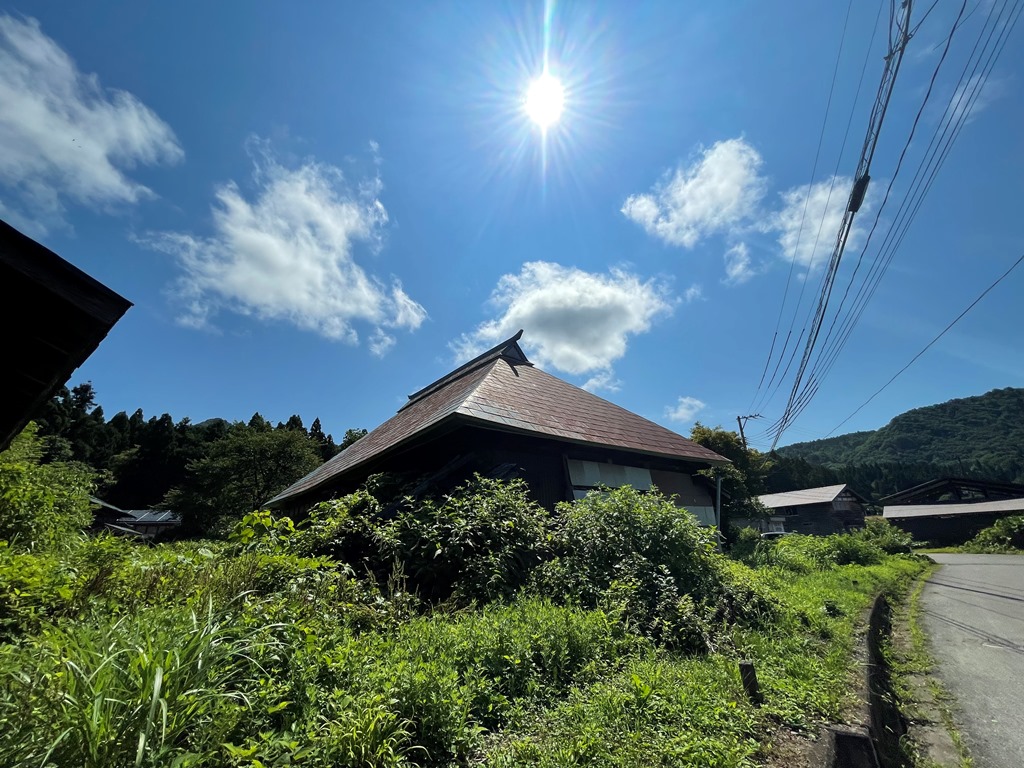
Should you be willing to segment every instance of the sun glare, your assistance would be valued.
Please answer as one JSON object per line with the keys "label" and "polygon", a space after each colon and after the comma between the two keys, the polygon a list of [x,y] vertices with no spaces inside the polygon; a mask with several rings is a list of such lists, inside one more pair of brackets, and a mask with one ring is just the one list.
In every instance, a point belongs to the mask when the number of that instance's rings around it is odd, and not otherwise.
{"label": "sun glare", "polygon": [[564,102],[564,89],[560,81],[545,71],[529,85],[525,101],[525,110],[530,119],[539,127],[545,131],[558,122],[563,110]]}

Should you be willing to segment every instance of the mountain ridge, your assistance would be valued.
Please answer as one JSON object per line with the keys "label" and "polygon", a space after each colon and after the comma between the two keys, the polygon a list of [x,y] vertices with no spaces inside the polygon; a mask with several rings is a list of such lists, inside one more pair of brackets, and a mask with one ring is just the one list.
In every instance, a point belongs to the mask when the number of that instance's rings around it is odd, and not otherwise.
{"label": "mountain ridge", "polygon": [[912,409],[896,416],[886,425],[876,430],[862,431],[820,440],[795,443],[777,450],[780,455],[835,469],[856,466],[884,464],[932,464],[946,473],[1017,482],[1024,481],[1024,388],[1007,387],[990,391],[982,395],[954,399],[941,403]]}

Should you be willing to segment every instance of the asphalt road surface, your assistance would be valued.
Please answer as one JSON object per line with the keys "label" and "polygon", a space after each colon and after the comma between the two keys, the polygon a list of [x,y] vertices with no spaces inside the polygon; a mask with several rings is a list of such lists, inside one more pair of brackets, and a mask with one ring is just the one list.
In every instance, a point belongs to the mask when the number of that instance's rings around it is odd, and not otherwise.
{"label": "asphalt road surface", "polygon": [[978,768],[1021,768],[1024,764],[1024,556],[995,555],[935,554],[933,558],[942,565],[927,583],[922,595],[922,619],[937,665],[936,674],[955,698],[954,716]]}

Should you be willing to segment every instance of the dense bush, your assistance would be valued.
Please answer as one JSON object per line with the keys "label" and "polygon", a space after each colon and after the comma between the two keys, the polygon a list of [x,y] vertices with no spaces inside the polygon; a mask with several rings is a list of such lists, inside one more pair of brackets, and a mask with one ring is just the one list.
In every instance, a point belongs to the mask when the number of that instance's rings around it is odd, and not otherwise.
{"label": "dense bush", "polygon": [[512,597],[525,583],[531,572],[548,554],[549,514],[529,498],[527,485],[521,480],[503,482],[478,476],[441,498],[405,499],[386,507],[366,490],[315,507],[287,549],[296,554],[329,556],[346,562],[358,569],[367,569],[383,580],[398,568],[414,590],[430,603],[454,598],[458,604]]}
{"label": "dense bush", "polygon": [[729,550],[730,556],[739,561],[744,562],[749,564],[752,560],[755,550],[762,540],[761,533],[758,529],[751,527],[744,527],[734,532],[732,539],[732,544]]}
{"label": "dense bush", "polygon": [[883,518],[878,516],[870,516],[865,518],[865,527],[858,534],[862,539],[877,546],[887,554],[905,554],[910,553],[913,542],[912,536]]}
{"label": "dense bush", "polygon": [[873,565],[882,562],[886,554],[877,544],[857,534],[836,534],[825,537],[792,534],[785,536],[759,541],[751,559],[757,567],[776,567],[800,573],[822,570],[844,565]]}
{"label": "dense bush", "polygon": [[981,531],[963,547],[965,551],[987,553],[1006,553],[1024,550],[1024,516],[1019,515],[1002,518],[993,525]]}
{"label": "dense bush", "polygon": [[738,580],[728,568],[724,556],[718,553],[715,530],[699,526],[694,517],[656,493],[644,494],[627,487],[604,493],[592,493],[577,502],[559,504],[553,525],[553,549],[557,555],[538,570],[537,582],[540,589],[556,598],[569,600],[587,607],[602,607],[614,612],[636,630],[667,645],[692,650],[705,648],[710,625],[723,620],[754,619],[771,612],[768,604],[749,583]]}
{"label": "dense bush", "polygon": [[88,495],[93,486],[93,473],[84,465],[60,462],[40,464],[43,447],[34,424],[30,423],[13,441],[10,447],[0,454],[0,538],[21,549],[45,548],[65,543],[79,534],[92,520]]}

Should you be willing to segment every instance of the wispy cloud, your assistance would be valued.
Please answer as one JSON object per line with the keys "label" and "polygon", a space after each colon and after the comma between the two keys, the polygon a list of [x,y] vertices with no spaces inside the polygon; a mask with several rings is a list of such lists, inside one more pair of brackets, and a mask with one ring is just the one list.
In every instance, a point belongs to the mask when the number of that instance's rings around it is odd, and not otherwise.
{"label": "wispy cloud", "polygon": [[675,406],[670,406],[666,408],[665,413],[666,417],[671,421],[683,423],[691,422],[699,412],[705,408],[706,404],[702,401],[696,398],[688,396],[680,396]]}
{"label": "wispy cloud", "polygon": [[986,79],[979,73],[971,77],[956,88],[948,104],[943,120],[954,127],[962,120],[966,124],[971,122],[977,114],[986,109],[1007,91],[1005,81],[996,79]]}
{"label": "wispy cloud", "polygon": [[37,20],[0,15],[0,154],[0,182],[8,193],[4,208],[21,212],[20,219],[32,221],[40,228],[62,224],[66,202],[105,210],[155,196],[151,190],[126,174],[136,166],[179,162],[185,156],[171,128],[153,111],[127,91],[104,88],[95,74],[82,74],[68,54],[42,30]]}
{"label": "wispy cloud", "polygon": [[690,303],[700,300],[704,298],[704,294],[702,286],[700,284],[694,283],[686,289],[683,295],[683,302]]}
{"label": "wispy cloud", "polygon": [[737,285],[745,283],[758,273],[753,266],[748,247],[745,243],[738,243],[729,249],[724,255],[726,276],[723,281],[726,285]]}
{"label": "wispy cloud", "polygon": [[[782,208],[767,220],[766,229],[778,233],[778,242],[781,247],[780,257],[787,262],[795,260],[797,264],[811,271],[821,266],[832,251],[845,214],[853,181],[847,177],[838,176],[814,184],[797,186],[781,193]],[[848,248],[857,248],[863,239],[863,214],[856,219],[848,240]],[[870,195],[861,209],[861,215],[870,209]]]}
{"label": "wispy cloud", "polygon": [[587,384],[592,389],[613,389],[619,386],[612,373],[612,365],[626,353],[630,336],[647,332],[656,318],[671,313],[673,302],[666,286],[653,280],[644,280],[622,269],[614,269],[604,275],[548,262],[530,262],[523,265],[519,274],[505,274],[499,281],[490,301],[497,315],[451,344],[457,358],[466,359],[524,328],[523,340],[532,358],[540,365],[576,375],[593,374]]}
{"label": "wispy cloud", "polygon": [[651,235],[671,245],[691,248],[708,235],[729,230],[753,216],[766,189],[766,180],[759,174],[763,161],[758,151],[741,138],[719,141],[708,149],[703,150],[693,163],[679,166],[670,172],[647,193],[633,195],[627,198],[621,212]]}
{"label": "wispy cloud", "polygon": [[189,327],[205,327],[216,312],[224,309],[266,320],[284,321],[331,339],[355,344],[359,338],[354,323],[366,323],[373,327],[369,342],[371,352],[382,356],[396,341],[385,329],[416,330],[427,316],[425,309],[406,294],[397,278],[388,285],[368,274],[354,259],[354,246],[360,242],[372,249],[379,245],[388,216],[380,200],[381,182],[376,177],[350,186],[337,167],[307,159],[298,168],[287,168],[277,162],[266,143],[254,139],[250,146],[254,163],[253,194],[249,199],[234,181],[218,187],[212,212],[214,234],[205,237],[187,233],[153,233],[144,239],[148,245],[175,255],[184,273],[176,287],[186,306],[180,322]]}

